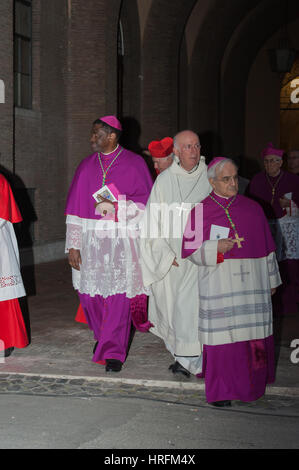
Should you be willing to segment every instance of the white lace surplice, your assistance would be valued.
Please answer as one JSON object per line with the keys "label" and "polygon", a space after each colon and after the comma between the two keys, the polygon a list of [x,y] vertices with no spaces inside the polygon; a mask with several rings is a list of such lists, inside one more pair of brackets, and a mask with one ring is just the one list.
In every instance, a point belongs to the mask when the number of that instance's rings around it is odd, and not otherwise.
{"label": "white lace surplice", "polygon": [[1,218],[0,219],[0,301],[4,301],[22,297],[26,295],[20,271],[19,253],[14,229],[12,223]]}
{"label": "white lace surplice", "polygon": [[276,253],[278,261],[282,261],[286,259],[299,259],[299,217],[293,216],[287,216],[277,219],[269,220],[270,228],[274,239],[276,244]]}
{"label": "white lace surplice", "polygon": [[139,261],[139,233],[135,225],[130,226],[126,226],[116,223],[111,220],[99,220],[85,219],[68,215],[66,221],[67,225],[66,252],[71,248],[79,249],[81,252],[82,263],[80,271],[72,269],[73,287],[80,292],[91,296],[100,295],[105,298],[116,294],[125,293],[129,299],[141,294],[149,294],[148,290],[143,286],[141,271]]}

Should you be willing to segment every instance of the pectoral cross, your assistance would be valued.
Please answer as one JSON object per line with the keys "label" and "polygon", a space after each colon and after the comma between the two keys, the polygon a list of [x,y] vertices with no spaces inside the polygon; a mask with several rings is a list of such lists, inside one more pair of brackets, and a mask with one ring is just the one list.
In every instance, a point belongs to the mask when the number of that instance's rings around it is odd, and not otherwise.
{"label": "pectoral cross", "polygon": [[241,242],[245,241],[244,238],[239,238],[239,236],[237,232],[235,234],[235,239],[232,241],[235,243],[237,243],[239,249],[240,248],[242,247]]}

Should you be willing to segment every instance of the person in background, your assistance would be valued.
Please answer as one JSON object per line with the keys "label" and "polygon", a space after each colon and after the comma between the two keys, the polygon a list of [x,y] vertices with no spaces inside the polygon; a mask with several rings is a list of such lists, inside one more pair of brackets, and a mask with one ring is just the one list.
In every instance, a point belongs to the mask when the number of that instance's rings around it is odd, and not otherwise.
{"label": "person in background", "polygon": [[270,225],[271,231],[276,244],[276,253],[279,264],[280,272],[282,279],[282,284],[279,288],[273,300],[275,314],[279,315],[294,314],[298,314],[299,290],[299,247],[298,230],[299,219],[298,215],[299,199],[299,176],[282,170],[284,150],[275,148],[270,142],[261,154],[264,166],[264,170],[254,176],[248,186],[246,195],[258,202],[262,207]]}
{"label": "person in background", "polygon": [[20,271],[19,251],[13,225],[15,223],[21,222],[22,218],[18,207],[15,201],[10,185],[4,176],[0,173],[0,354],[9,357],[15,348],[25,348],[29,343],[25,325],[18,299],[26,295]]}
{"label": "person in background", "polygon": [[148,150],[151,156],[154,167],[157,175],[169,167],[173,162],[174,155],[173,154],[173,139],[170,137],[166,137],[160,141],[152,141],[148,146]]}
{"label": "person in background", "polygon": [[292,149],[294,150],[290,150],[287,154],[287,169],[290,173],[297,174],[295,175],[299,176],[299,150],[298,150]]}

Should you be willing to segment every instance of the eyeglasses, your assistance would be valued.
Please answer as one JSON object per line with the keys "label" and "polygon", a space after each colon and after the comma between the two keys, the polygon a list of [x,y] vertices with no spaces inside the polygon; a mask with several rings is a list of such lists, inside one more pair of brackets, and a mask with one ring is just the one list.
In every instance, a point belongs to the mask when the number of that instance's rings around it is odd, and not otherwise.
{"label": "eyeglasses", "polygon": [[265,160],[264,161],[265,166],[267,164],[277,163],[282,161],[281,159],[277,159],[271,158],[273,159]]}
{"label": "eyeglasses", "polygon": [[228,176],[218,179],[218,181],[220,181],[224,183],[228,183],[232,181],[235,182],[239,181],[238,180],[238,175],[233,175],[235,176]]}
{"label": "eyeglasses", "polygon": [[182,148],[183,150],[188,151],[192,151],[193,147],[196,150],[200,150],[201,146],[198,142],[197,144],[192,145],[192,144],[183,145]]}

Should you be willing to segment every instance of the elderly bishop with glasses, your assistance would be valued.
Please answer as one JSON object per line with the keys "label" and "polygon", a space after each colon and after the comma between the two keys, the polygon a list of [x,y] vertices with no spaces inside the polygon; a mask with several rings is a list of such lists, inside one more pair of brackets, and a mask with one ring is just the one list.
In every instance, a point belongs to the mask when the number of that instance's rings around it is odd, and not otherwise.
{"label": "elderly bishop with glasses", "polygon": [[[182,258],[186,258],[197,267],[199,296],[199,340],[202,346],[202,372],[197,377],[204,377],[207,402],[217,406],[230,406],[232,400],[253,401],[261,397],[265,392],[266,384],[274,381],[274,349],[271,296],[281,281],[275,254],[275,245],[265,216],[260,206],[254,201],[238,193],[238,171],[232,160],[222,157],[215,157],[209,165],[207,174],[213,190],[207,197],[190,212],[183,239]],[[202,211],[203,215],[201,224],[197,212]]]}
{"label": "elderly bishop with glasses", "polygon": [[276,253],[282,280],[282,284],[274,298],[274,312],[278,315],[298,315],[299,289],[299,177],[286,171],[282,170],[284,150],[276,149],[270,142],[261,154],[265,169],[254,176],[249,185],[247,192],[248,196],[257,201],[262,207],[270,225],[271,231],[276,244]]}

